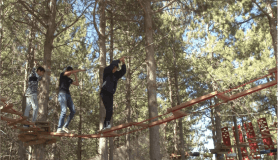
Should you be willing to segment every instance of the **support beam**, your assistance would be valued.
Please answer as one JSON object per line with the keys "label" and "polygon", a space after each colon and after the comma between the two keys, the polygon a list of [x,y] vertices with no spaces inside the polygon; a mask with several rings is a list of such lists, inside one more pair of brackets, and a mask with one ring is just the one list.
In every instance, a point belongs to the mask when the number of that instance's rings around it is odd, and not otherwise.
{"label": "support beam", "polygon": [[269,87],[276,85],[278,83],[275,81],[273,81],[268,83],[260,85],[259,85],[255,87],[244,91],[231,96],[230,95],[230,100],[233,100],[238,98],[252,93],[266,88]]}
{"label": "support beam", "polygon": [[188,114],[183,112],[179,110],[172,112],[175,117],[180,118],[181,117],[189,115]]}
{"label": "support beam", "polygon": [[147,127],[149,126],[149,124],[143,123],[136,123],[132,125],[134,125],[134,126]]}
{"label": "support beam", "polygon": [[171,108],[167,109],[168,114],[170,112],[171,112],[182,109],[183,108],[188,107],[200,102],[204,101],[208,99],[210,99],[217,95],[217,92],[216,91],[211,93],[197,98],[186,102],[185,103],[181,103],[181,104]]}
{"label": "support beam", "polygon": [[10,126],[14,125],[18,123],[20,123],[28,118],[29,117],[22,116],[24,117],[22,117],[18,119],[14,122],[7,124]]}
{"label": "support beam", "polygon": [[231,98],[223,93],[220,93],[216,95],[217,97],[225,102],[229,101],[230,99]]}
{"label": "support beam", "polygon": [[159,125],[163,123],[171,121],[175,119],[179,119],[178,118],[174,116],[169,116],[171,117],[168,117],[164,119],[155,121],[150,123],[149,126],[150,127],[157,125]]}

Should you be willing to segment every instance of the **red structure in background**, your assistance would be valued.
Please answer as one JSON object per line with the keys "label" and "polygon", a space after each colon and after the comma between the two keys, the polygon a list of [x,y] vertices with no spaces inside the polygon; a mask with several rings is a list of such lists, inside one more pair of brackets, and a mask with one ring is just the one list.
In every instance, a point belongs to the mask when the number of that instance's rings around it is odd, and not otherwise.
{"label": "red structure in background", "polygon": [[[244,160],[249,160],[247,152],[246,147],[240,147],[242,156]],[[243,143],[244,143],[244,141],[242,133],[241,127],[242,126],[238,125],[238,129],[239,139],[240,144]],[[235,128],[233,127],[234,138],[236,139],[235,132]]]}
{"label": "red structure in background", "polygon": [[252,122],[248,122],[250,123],[244,123],[244,126],[247,134],[247,138],[249,143],[250,148],[252,157],[254,159],[259,159],[261,158],[259,154],[258,156],[259,149],[258,151],[258,145],[256,140],[255,133],[253,127]]}
{"label": "red structure in background", "polygon": [[[229,137],[228,127],[225,127],[221,128],[221,129],[223,141],[226,146],[231,146],[230,135]],[[234,160],[234,158],[232,157],[227,157],[227,154],[226,155],[226,160]],[[234,152],[232,150],[232,147],[230,151],[231,152],[227,152],[230,153]]]}
{"label": "red structure in background", "polygon": [[[261,118],[257,120],[258,124],[258,126],[259,126],[263,141],[263,142],[265,146],[266,144],[265,149],[266,150],[274,149],[274,146],[271,136],[267,123],[266,118]],[[267,155],[272,156],[274,155],[274,153],[270,153]]]}

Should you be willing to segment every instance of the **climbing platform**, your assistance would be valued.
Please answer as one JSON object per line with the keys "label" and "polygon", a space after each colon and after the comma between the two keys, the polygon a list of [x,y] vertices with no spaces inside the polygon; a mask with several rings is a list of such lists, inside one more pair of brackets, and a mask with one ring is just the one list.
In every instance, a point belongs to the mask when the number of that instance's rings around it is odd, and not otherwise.
{"label": "climbing platform", "polygon": [[[255,82],[257,80],[264,78],[268,76],[275,76],[276,80],[263,84],[257,86],[243,91],[229,96],[226,94],[236,88],[242,87],[244,85],[241,85],[223,92],[217,91],[202,96],[180,104],[172,108],[168,108],[165,114],[150,118],[141,122],[133,122],[122,124],[116,126],[106,130],[100,131],[97,134],[83,135],[51,132],[49,122],[38,122],[34,123],[27,121],[27,117],[24,117],[22,112],[14,111],[12,103],[6,103],[7,99],[0,96],[1,102],[0,106],[3,106],[0,112],[5,113],[13,114],[19,117],[15,119],[1,116],[1,120],[7,121],[7,125],[19,130],[21,131],[18,137],[26,146],[40,144],[48,144],[55,143],[59,138],[56,137],[72,137],[91,138],[112,137],[121,136],[135,132],[168,122],[186,116],[198,113],[209,108],[215,107],[222,104],[250,94],[272,86],[277,85],[277,69],[276,68],[268,70],[269,74],[251,81],[249,83]],[[191,113],[184,113],[181,109],[194,105],[203,101],[216,97],[222,100],[222,102]],[[213,153],[226,153],[230,152],[230,148],[223,147],[210,150]],[[123,131],[123,129],[128,127],[133,129],[132,131],[122,133],[118,133],[119,130]],[[19,124],[30,125],[30,128],[24,128],[20,126],[16,126]],[[255,143],[252,141],[255,141],[254,136],[248,138],[249,143]],[[264,136],[269,136],[268,133],[263,131]],[[275,124],[275,128],[277,128],[277,124]]]}

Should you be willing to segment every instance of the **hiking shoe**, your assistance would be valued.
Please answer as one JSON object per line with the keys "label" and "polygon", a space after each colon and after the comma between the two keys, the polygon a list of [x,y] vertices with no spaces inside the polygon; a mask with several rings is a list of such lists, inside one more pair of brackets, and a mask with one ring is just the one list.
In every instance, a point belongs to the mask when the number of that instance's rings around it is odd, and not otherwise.
{"label": "hiking shoe", "polygon": [[67,129],[69,128],[63,127],[62,130],[67,133],[69,133],[71,132]]}
{"label": "hiking shoe", "polygon": [[56,133],[63,133],[65,132],[61,129],[63,128],[58,128]]}

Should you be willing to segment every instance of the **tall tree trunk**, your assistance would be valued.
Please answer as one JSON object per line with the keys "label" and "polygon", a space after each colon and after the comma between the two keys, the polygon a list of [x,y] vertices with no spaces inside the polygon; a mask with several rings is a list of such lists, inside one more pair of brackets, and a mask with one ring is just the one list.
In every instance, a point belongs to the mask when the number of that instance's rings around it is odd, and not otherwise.
{"label": "tall tree trunk", "polygon": [[[213,140],[214,146],[216,146],[216,142],[215,138],[216,138],[215,130],[215,126],[214,115],[213,108],[211,108],[211,115],[212,129]],[[210,100],[210,102],[210,107],[212,104]]]}
{"label": "tall tree trunk", "polygon": [[[242,127],[241,127],[243,138],[244,143],[245,141],[245,137],[244,134],[245,136],[247,132],[246,131],[244,126],[243,128],[244,124],[244,121],[242,117],[241,116]],[[248,150],[246,148],[246,152],[247,154],[249,159],[251,159],[251,155],[250,157]],[[244,158],[244,157],[243,156],[243,158]]]}
{"label": "tall tree trunk", "polygon": [[[3,23],[2,25],[3,19],[2,21],[3,17],[3,11],[2,6],[3,0],[0,0],[0,78],[1,80],[2,66],[2,53],[1,55],[2,51],[3,37],[4,37],[3,32],[4,34],[3,29]],[[0,153],[1,151],[1,146],[0,148]],[[1,138],[1,135],[0,137]],[[1,139],[0,140],[1,142]]]}
{"label": "tall tree trunk", "polygon": [[[178,79],[178,72],[177,74],[178,67],[176,63],[176,55],[173,47],[172,46],[173,56],[173,63],[175,70],[174,69],[175,78],[174,76],[175,80],[175,84],[176,92],[177,102],[178,104],[176,105],[180,105],[181,103],[180,96],[179,96]],[[179,146],[180,150],[181,158],[183,160],[185,160],[185,155],[184,146],[185,148],[184,144],[183,129],[182,118],[179,118],[178,122],[179,126],[179,130],[180,144],[180,148]]]}
{"label": "tall tree trunk", "polygon": [[[106,37],[105,32],[106,25],[105,10],[105,4],[102,0],[99,4],[100,16],[100,30],[99,41],[100,55],[99,60],[100,64],[99,75],[99,79],[100,85],[99,83],[100,89],[103,82],[103,75],[104,69],[106,65],[106,46],[105,41]],[[107,143],[106,138],[100,138],[99,141],[99,149],[98,151],[101,156],[101,160],[108,160],[107,149]],[[100,121],[99,125],[100,129],[102,129],[105,116],[105,108],[103,104],[100,96],[99,95],[100,99]]]}
{"label": "tall tree trunk", "polygon": [[[272,43],[274,51],[274,54],[276,62],[276,67],[278,67],[278,62],[277,64],[278,60],[278,36],[277,27],[276,29],[278,17],[274,17],[272,13],[276,13],[275,12],[271,7],[271,3],[267,1],[268,5],[267,3],[268,15],[269,13],[268,20],[270,29],[270,33],[272,38]],[[278,103],[275,104],[276,117],[278,118]],[[278,151],[276,154],[276,157],[278,157]],[[275,92],[278,92],[278,87],[277,85],[277,91]],[[278,140],[277,142],[277,147],[278,145]]]}
{"label": "tall tree trunk", "polygon": [[[81,78],[80,84],[81,83],[80,87],[81,91],[80,98],[79,115],[79,122],[78,135],[81,135],[82,133],[82,109],[81,111],[82,105],[82,90],[83,82]],[[77,159],[79,160],[83,159],[81,158],[82,156],[82,138],[80,137],[78,137],[78,144],[77,155]]]}
{"label": "tall tree trunk", "polygon": [[[219,146],[221,145],[221,136],[222,138],[221,133],[221,117],[219,116],[220,110],[219,106],[215,107],[215,113],[216,111],[215,118],[215,124],[216,132],[216,136],[215,141],[216,139],[216,145]],[[224,158],[223,154],[217,154],[217,160],[224,160]],[[217,100],[215,99],[214,100],[217,104]]]}
{"label": "tall tree trunk", "polygon": [[[111,22],[110,32],[111,36],[110,34],[110,64],[112,63],[113,59],[113,49],[114,45],[112,44],[114,44],[113,37],[114,36],[113,31],[114,26],[113,21],[113,12],[112,10],[111,16],[111,20],[110,24]],[[109,140],[109,160],[113,160],[114,143],[114,137],[110,137]],[[110,123],[112,128],[113,126],[113,115],[111,118],[111,122]]]}
{"label": "tall tree trunk", "polygon": [[[237,147],[239,160],[242,160],[242,156],[241,149],[239,145],[239,135],[237,121],[235,116],[233,116],[233,120],[234,124],[235,132],[236,143]],[[233,106],[232,107],[234,110]]]}
{"label": "tall tree trunk", "polygon": [[[146,53],[147,59],[146,57],[147,65],[147,80],[148,100],[149,114],[149,118],[156,117],[158,114],[157,108],[156,85],[156,64],[154,56],[153,34],[152,21],[152,16],[151,1],[144,0],[145,6],[144,12],[145,10],[144,20],[145,28],[144,26],[145,32],[146,49]],[[160,148],[159,139],[160,141],[159,134],[159,126],[154,126],[149,129],[150,143],[150,159],[153,160],[159,160],[161,159]],[[153,120],[151,121],[156,121],[157,119],[157,118]]]}
{"label": "tall tree trunk", "polygon": [[[174,147],[173,149],[175,154],[177,154],[178,149],[177,145],[178,147],[177,140],[177,124],[176,120],[171,121],[173,122],[173,140],[174,144],[173,147]],[[173,97],[172,84],[170,73],[169,69],[167,72],[168,85],[169,91],[169,97],[171,105],[171,107],[174,107],[175,105],[173,101]]]}
{"label": "tall tree trunk", "polygon": [[[53,150],[54,158],[53,160],[60,160],[60,154],[58,146],[57,142],[56,144],[55,142],[52,146]],[[57,111],[58,111],[59,106],[60,108],[58,100],[58,96],[55,96],[55,107]],[[56,112],[53,114],[55,114],[54,117],[54,122],[58,122],[59,118],[59,116],[58,112]],[[56,83],[56,88],[58,88],[59,82],[58,80]],[[54,131],[58,130],[56,129],[58,128],[54,127]]]}
{"label": "tall tree trunk", "polygon": [[[40,84],[40,88],[41,88],[39,99],[38,98],[39,104],[39,112],[42,116],[37,118],[37,121],[47,121],[49,97],[50,79],[50,71],[47,70],[51,68],[51,56],[53,48],[54,33],[55,33],[56,28],[56,24],[55,20],[56,16],[56,0],[50,0],[49,13],[49,17],[45,19],[48,25],[46,29],[46,33],[44,45],[44,67],[46,70],[46,72]],[[45,148],[46,144],[40,144],[35,146],[34,149],[34,157],[33,155],[34,160],[37,160],[46,159]]]}
{"label": "tall tree trunk", "polygon": [[[131,122],[131,102],[130,98],[131,94],[131,78],[130,65],[131,61],[130,63],[131,58],[129,57],[128,56],[127,64],[126,85],[126,91],[127,89],[126,98],[126,108],[128,112],[127,121],[128,123]],[[132,156],[131,158],[132,152],[131,145],[130,134],[127,134],[127,143],[126,147],[127,145],[128,160],[132,160]],[[129,127],[127,131],[129,132],[130,128]],[[128,50],[127,53],[129,52]]]}

